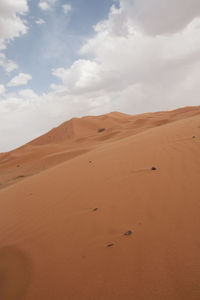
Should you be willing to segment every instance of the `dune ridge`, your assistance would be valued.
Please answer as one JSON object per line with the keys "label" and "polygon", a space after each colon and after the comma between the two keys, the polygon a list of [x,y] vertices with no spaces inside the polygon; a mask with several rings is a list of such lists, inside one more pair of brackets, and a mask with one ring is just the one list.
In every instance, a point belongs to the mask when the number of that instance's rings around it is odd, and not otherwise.
{"label": "dune ridge", "polygon": [[[200,164],[200,107],[188,107],[170,112],[151,113],[135,116],[112,113],[105,116],[77,119],[58,128],[56,143],[52,143],[56,129],[44,136],[10,153],[1,156],[1,172],[10,172],[17,160],[24,163],[32,176],[20,179],[16,184],[4,185],[0,192],[0,275],[4,280],[0,282],[0,299],[9,300],[19,299],[16,295],[25,300],[64,300],[68,299],[117,300],[153,300],[157,299],[168,300],[200,300],[200,227],[199,223],[200,213],[200,188],[199,184]],[[14,286],[12,278],[16,278],[16,272],[11,276],[13,268],[8,260],[10,256],[20,275],[18,283]],[[36,161],[41,158],[43,154],[48,165],[38,171]],[[71,122],[75,128],[66,141],[62,135],[66,128],[71,128]],[[106,127],[105,131],[99,134],[98,129]],[[55,158],[56,164],[50,163],[52,157]],[[28,162],[33,152],[33,161]],[[70,157],[65,157],[66,153],[72,153]],[[16,294],[9,293],[14,289]]]}

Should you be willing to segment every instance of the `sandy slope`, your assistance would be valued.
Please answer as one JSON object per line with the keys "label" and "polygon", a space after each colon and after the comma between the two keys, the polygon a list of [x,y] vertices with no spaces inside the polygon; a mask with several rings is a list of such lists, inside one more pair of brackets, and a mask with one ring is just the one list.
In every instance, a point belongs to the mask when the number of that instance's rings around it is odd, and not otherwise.
{"label": "sandy slope", "polygon": [[[110,299],[165,300],[200,300],[200,294],[200,179],[200,119],[199,108],[186,109],[171,113],[158,113],[156,119],[150,114],[136,117],[137,128],[132,121],[126,122],[131,116],[120,116],[121,124],[117,121],[121,138],[111,139],[92,144],[90,150],[32,177],[28,177],[13,185],[0,190],[0,299],[9,300],[55,300],[77,299],[106,300]],[[142,125],[149,123],[149,129],[141,130]],[[123,235],[129,230],[133,231],[131,235]],[[26,147],[18,151],[26,153]],[[150,170],[152,166],[157,167],[155,171]],[[111,247],[106,246],[113,243]]]}

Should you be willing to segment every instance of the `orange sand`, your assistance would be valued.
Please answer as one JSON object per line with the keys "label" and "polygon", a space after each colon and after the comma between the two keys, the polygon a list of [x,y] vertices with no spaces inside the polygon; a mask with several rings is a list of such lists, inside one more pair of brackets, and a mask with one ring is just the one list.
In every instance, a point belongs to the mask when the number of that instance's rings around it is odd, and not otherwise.
{"label": "orange sand", "polygon": [[[200,107],[188,107],[174,111],[154,113],[132,116],[116,113],[95,117],[86,117],[69,121],[32,142],[14,151],[0,155],[0,299],[5,300],[111,300],[180,300],[200,300],[200,125]],[[133,231],[131,235],[123,235],[129,230]],[[102,133],[97,132],[101,128],[107,128]],[[150,170],[154,166],[156,170]]]}

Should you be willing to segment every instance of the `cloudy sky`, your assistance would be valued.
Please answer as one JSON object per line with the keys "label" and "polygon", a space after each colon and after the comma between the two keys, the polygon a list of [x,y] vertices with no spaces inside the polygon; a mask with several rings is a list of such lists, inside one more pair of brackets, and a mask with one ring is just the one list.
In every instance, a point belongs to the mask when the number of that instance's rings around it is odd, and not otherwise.
{"label": "cloudy sky", "polygon": [[187,105],[200,105],[200,0],[0,0],[0,152],[11,150],[42,134],[72,117],[101,114],[112,111],[119,111],[132,114],[176,108]]}

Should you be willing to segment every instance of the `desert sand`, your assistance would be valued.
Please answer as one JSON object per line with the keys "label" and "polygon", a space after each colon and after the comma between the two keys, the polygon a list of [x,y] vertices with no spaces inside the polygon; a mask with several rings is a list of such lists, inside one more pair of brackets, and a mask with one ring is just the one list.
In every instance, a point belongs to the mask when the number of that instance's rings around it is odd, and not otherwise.
{"label": "desert sand", "polygon": [[200,107],[187,107],[173,111],[151,113],[133,116],[116,112],[96,117],[74,118],[35,140],[11,152],[0,154],[0,299],[5,300],[130,300],[200,300],[200,294]]}

